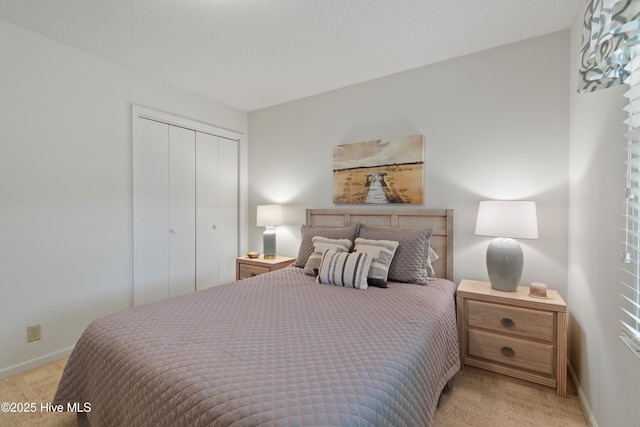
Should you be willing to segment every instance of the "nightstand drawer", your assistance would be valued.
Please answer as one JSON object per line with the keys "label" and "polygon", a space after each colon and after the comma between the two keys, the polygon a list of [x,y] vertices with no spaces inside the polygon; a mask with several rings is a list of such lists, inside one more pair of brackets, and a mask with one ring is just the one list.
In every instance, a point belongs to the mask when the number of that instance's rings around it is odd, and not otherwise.
{"label": "nightstand drawer", "polygon": [[530,338],[548,342],[553,342],[554,332],[554,313],[504,305],[472,300],[467,301],[467,323],[469,327],[476,327],[491,330],[502,333],[506,333],[523,338]]}
{"label": "nightstand drawer", "polygon": [[271,271],[272,269],[268,267],[263,267],[254,265],[240,264],[239,267],[239,278],[237,279],[242,279],[247,278],[266,273]]}
{"label": "nightstand drawer", "polygon": [[296,261],[295,258],[280,256],[276,256],[275,258],[265,259],[263,255],[261,255],[257,258],[239,257],[236,258],[236,280],[244,279],[281,269],[286,267]]}
{"label": "nightstand drawer", "polygon": [[467,351],[469,356],[477,358],[481,358],[519,369],[527,370],[547,375],[554,375],[554,358],[555,354],[553,345],[534,342],[516,338],[472,329],[468,329],[468,346]]}

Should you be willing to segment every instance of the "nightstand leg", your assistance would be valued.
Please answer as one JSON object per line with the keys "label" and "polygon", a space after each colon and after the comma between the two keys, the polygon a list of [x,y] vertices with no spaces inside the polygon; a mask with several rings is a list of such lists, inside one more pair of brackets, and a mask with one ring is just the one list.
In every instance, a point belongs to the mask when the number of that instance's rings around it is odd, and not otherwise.
{"label": "nightstand leg", "polygon": [[460,357],[461,370],[464,366],[464,359],[466,352],[466,345],[467,341],[462,335],[464,334],[465,328],[463,324],[464,320],[464,298],[456,296],[457,325],[458,329],[458,337]]}
{"label": "nightstand leg", "polygon": [[567,347],[566,316],[566,312],[558,312],[557,333],[557,341],[558,345],[557,354],[557,396],[562,397],[566,397],[567,391]]}

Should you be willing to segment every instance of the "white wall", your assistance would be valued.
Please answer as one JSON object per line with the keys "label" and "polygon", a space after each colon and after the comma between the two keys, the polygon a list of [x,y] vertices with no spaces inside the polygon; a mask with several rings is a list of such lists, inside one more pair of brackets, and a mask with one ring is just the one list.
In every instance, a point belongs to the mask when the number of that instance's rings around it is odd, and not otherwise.
{"label": "white wall", "polygon": [[[128,307],[132,301],[131,103],[141,104],[247,134],[247,117],[245,113],[174,87],[4,22],[0,20],[0,56],[2,60],[0,84],[0,346],[0,378],[61,356],[71,348],[86,325],[96,317]],[[43,340],[27,344],[26,326],[38,323],[42,325]],[[246,165],[246,138],[241,149],[242,160]],[[246,211],[244,207],[240,224],[246,224]],[[242,176],[242,186],[246,187],[246,176]],[[246,207],[246,190],[242,195]]]}
{"label": "white wall", "polygon": [[588,94],[576,93],[583,10],[577,16],[571,32],[570,103],[570,214],[569,251],[569,353],[570,365],[577,378],[582,399],[586,404],[591,424],[601,426],[640,426],[640,362],[618,338],[620,334],[619,289],[621,277],[621,255],[623,250],[624,178],[625,113],[622,109],[626,104],[623,95],[627,87],[621,86]]}
{"label": "white wall", "polygon": [[250,249],[262,251],[261,228],[251,227],[255,222],[255,205],[276,201],[287,205],[289,225],[278,228],[278,253],[295,257],[298,248],[300,224],[304,223],[304,208],[332,208],[332,149],[334,145],[395,136],[423,134],[425,138],[425,208],[455,208],[455,278],[488,279],[484,259],[490,238],[473,235],[478,202],[484,199],[531,199],[538,203],[540,240],[522,240],[525,258],[523,283],[541,280],[567,297],[568,142],[568,67],[569,31],[564,31],[379,79],[316,96],[249,113],[250,144],[249,157],[249,191]]}

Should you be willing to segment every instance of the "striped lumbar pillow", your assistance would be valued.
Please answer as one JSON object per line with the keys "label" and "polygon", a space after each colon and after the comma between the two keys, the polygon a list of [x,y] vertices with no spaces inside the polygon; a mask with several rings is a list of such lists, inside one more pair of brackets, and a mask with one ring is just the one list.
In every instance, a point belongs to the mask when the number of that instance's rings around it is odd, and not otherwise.
{"label": "striped lumbar pillow", "polygon": [[395,253],[399,245],[398,241],[364,239],[358,237],[355,241],[355,247],[354,252],[369,253],[372,257],[372,263],[368,275],[368,285],[376,287],[387,288],[387,281],[389,269]]}
{"label": "striped lumbar pillow", "polygon": [[326,250],[333,249],[339,252],[349,252],[352,246],[353,242],[347,239],[332,239],[319,236],[315,236],[312,238],[313,246],[313,253],[309,258],[305,266],[304,271],[305,274],[313,276],[317,276],[323,254]]}
{"label": "striped lumbar pillow", "polygon": [[367,253],[350,253],[340,252],[330,249],[325,252],[322,259],[317,279],[318,283],[361,289],[367,289],[367,276],[371,265],[372,259],[371,255]]}

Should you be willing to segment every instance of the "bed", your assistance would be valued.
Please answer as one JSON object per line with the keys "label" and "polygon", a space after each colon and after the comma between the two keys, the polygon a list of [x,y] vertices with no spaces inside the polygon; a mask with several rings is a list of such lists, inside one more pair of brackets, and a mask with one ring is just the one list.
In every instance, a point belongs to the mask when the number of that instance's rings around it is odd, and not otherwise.
{"label": "bed", "polygon": [[[455,284],[451,282],[452,270],[453,214],[452,210],[362,210],[310,209],[302,229],[303,239],[296,263],[284,269],[186,295],[128,309],[93,321],[85,330],[73,350],[59,384],[53,403],[78,408],[78,423],[95,426],[127,425],[132,426],[431,426],[440,394],[460,367],[455,311]],[[392,281],[391,266],[385,288],[371,286],[361,289],[321,284],[301,266],[303,247],[310,234],[331,236],[354,228],[358,236],[390,236],[407,231],[401,238],[430,229],[429,245],[438,256],[428,279],[420,284]],[[411,249],[410,244],[401,242],[397,248]],[[321,269],[328,263],[322,258]],[[323,257],[334,251],[325,250]]]}

